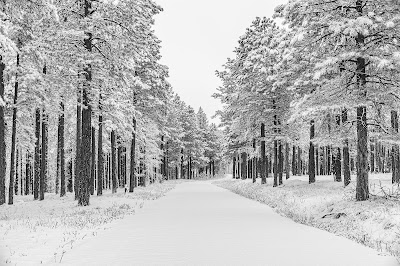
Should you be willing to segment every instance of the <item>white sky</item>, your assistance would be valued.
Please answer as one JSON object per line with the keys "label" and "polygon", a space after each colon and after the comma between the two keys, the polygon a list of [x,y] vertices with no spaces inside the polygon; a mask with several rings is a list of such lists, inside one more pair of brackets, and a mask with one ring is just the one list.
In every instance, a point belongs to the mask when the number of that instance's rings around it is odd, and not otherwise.
{"label": "white sky", "polygon": [[[220,101],[210,97],[222,83],[215,75],[215,70],[222,70],[222,65],[226,62],[228,57],[233,57],[233,51],[236,46],[240,36],[244,34],[246,29],[256,17],[271,17],[276,6],[286,2],[286,0],[205,0],[198,1],[182,0],[154,0],[164,8],[164,12],[157,16],[155,28],[156,34],[162,41],[162,47],[161,52],[163,57],[161,63],[167,65],[171,71],[169,81],[174,89],[186,103],[190,105],[197,111],[200,106],[204,109],[209,118],[214,115],[217,110],[221,108]],[[216,123],[220,120],[212,120]]]}

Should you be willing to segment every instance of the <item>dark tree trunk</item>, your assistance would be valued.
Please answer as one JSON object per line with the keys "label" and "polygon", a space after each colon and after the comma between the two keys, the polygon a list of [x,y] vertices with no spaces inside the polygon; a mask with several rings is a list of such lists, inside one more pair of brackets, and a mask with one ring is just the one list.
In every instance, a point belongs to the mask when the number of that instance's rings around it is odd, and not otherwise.
{"label": "dark tree trunk", "polygon": [[135,157],[136,143],[136,120],[137,119],[133,118],[133,127],[134,131],[132,134],[131,146],[130,163],[130,188],[129,192],[131,193],[134,192],[134,188],[135,188],[137,183],[135,171],[136,161]]}
{"label": "dark tree trunk", "polygon": [[309,184],[315,183],[315,160],[314,156],[315,156],[314,150],[314,146],[313,142],[312,142],[315,136],[315,127],[314,122],[312,119],[310,126],[310,139],[309,158],[309,167],[308,171],[309,177]]}
{"label": "dark tree trunk", "polygon": [[95,133],[95,129],[93,126],[91,129],[91,165],[90,184],[90,194],[93,195],[94,195],[95,183],[95,176],[96,158],[96,142]]}
{"label": "dark tree trunk", "polygon": [[287,181],[290,177],[290,170],[289,159],[290,149],[289,144],[290,143],[286,142],[285,153],[285,167],[286,179]]}
{"label": "dark tree trunk", "polygon": [[168,141],[166,142],[165,151],[164,161],[165,173],[165,179],[168,180],[169,180],[169,160],[168,155],[169,157],[168,152]]}
{"label": "dark tree trunk", "polygon": [[15,195],[18,195],[19,191],[19,181],[20,177],[19,173],[18,169],[19,171],[19,159],[20,157],[19,150],[20,149],[16,148],[16,170],[15,181],[15,185],[14,189],[15,191]]}
{"label": "dark tree trunk", "polygon": [[365,106],[360,106],[362,107],[357,107],[357,137],[358,141],[357,150],[357,176],[356,199],[359,201],[363,201],[369,199],[368,175],[368,161],[367,138],[368,134],[367,129],[367,122],[366,111],[367,111]]}
{"label": "dark tree trunk", "polygon": [[68,180],[67,191],[71,193],[73,192],[73,164],[72,159],[73,161],[72,157],[68,162],[68,169],[69,175]]}
{"label": "dark tree trunk", "polygon": [[279,160],[278,158],[279,163],[278,167],[279,171],[279,185],[282,185],[283,183],[283,160],[282,141],[279,141],[279,147],[278,145],[279,155]]}
{"label": "dark tree trunk", "polygon": [[75,167],[75,171],[74,186],[75,200],[79,199],[78,198],[78,187],[80,175],[81,163],[81,152],[82,132],[82,119],[81,94],[81,90],[79,87],[77,94],[77,117],[76,142],[76,146]]}
{"label": "dark tree trunk", "polygon": [[42,132],[41,136],[42,140],[41,155],[40,178],[40,187],[39,200],[44,200],[44,193],[46,192],[47,184],[47,155],[48,145],[47,141],[48,141],[47,137],[48,133],[48,117],[45,110],[43,108],[42,115]]}
{"label": "dark tree trunk", "polygon": [[233,166],[232,173],[233,179],[236,179],[236,157],[237,156],[233,155],[233,163],[232,168]]}
{"label": "dark tree trunk", "polygon": [[[368,139],[367,116],[367,110],[366,106],[358,106],[357,109],[357,176],[356,197],[357,201],[364,201],[369,198],[368,171]],[[359,57],[357,60],[357,67],[356,71],[357,75],[357,82],[361,97],[364,98],[366,97],[366,65],[365,58]],[[356,9],[360,16],[364,15],[363,14],[363,9],[364,1],[360,0],[356,0]],[[358,33],[356,40],[357,43],[360,47],[364,45],[364,40],[365,38],[362,33]]]}
{"label": "dark tree trunk", "polygon": [[[13,110],[12,123],[12,132],[11,153],[10,173],[9,192],[9,199],[8,204],[11,205],[13,204],[14,186],[15,164],[16,141],[16,127],[17,111],[18,91],[19,84],[18,81],[18,77],[17,75],[14,90]],[[19,66],[19,54],[17,54],[17,69]]]}
{"label": "dark tree trunk", "polygon": [[316,145],[315,150],[315,164],[316,176],[320,175],[319,164],[319,149],[318,145]]}
{"label": "dark tree trunk", "polygon": [[60,140],[59,138],[60,152],[60,179],[61,183],[60,196],[61,197],[65,196],[66,192],[66,187],[65,166],[65,139],[64,135],[65,131],[65,123],[64,104],[62,101],[60,105],[61,107],[61,113],[59,119],[59,134]]}
{"label": "dark tree trunk", "polygon": [[[122,169],[121,162],[121,158],[122,148],[123,147],[119,146],[117,148],[117,173],[118,185],[121,189],[122,185],[122,181],[121,170]],[[119,139],[119,137],[116,138]]]}
{"label": "dark tree trunk", "polygon": [[[0,105],[0,205],[2,205],[6,203],[6,193],[5,189],[6,173],[6,155],[5,132],[5,108],[6,107],[1,104]],[[2,56],[0,54],[0,100],[4,102],[4,88],[5,90],[4,81],[4,76],[5,64],[4,64]]]}
{"label": "dark tree trunk", "polygon": [[278,141],[276,140],[274,140],[274,165],[273,169],[274,175],[274,182],[273,187],[277,187],[278,185]]}
{"label": "dark tree trunk", "polygon": [[341,174],[342,170],[341,167],[341,150],[339,147],[337,150],[337,153],[335,157],[335,180],[336,182],[340,182],[342,181]]}
{"label": "dark tree trunk", "polygon": [[261,184],[265,184],[267,183],[266,179],[266,175],[268,175],[268,173],[266,171],[266,161],[265,142],[265,125],[263,122],[261,125]]}
{"label": "dark tree trunk", "polygon": [[[87,64],[84,68],[84,73],[85,81],[83,82],[82,113],[82,122],[81,129],[82,133],[81,137],[80,158],[79,169],[78,192],[78,205],[83,206],[88,206],[90,198],[90,186],[91,164],[91,107],[89,101],[89,96],[92,78],[92,72],[91,65]],[[85,32],[84,45],[86,50],[91,54],[92,48],[92,34],[88,32]],[[84,11],[84,16],[85,18],[89,17],[92,11],[92,0],[85,0],[83,7]]]}
{"label": "dark tree trunk", "polygon": [[30,154],[28,150],[26,153],[25,171],[25,177],[26,175],[25,182],[25,194],[23,195],[29,195],[30,191],[31,178],[30,161]]}
{"label": "dark tree trunk", "polygon": [[241,167],[242,177],[243,180],[247,179],[247,165],[246,167],[247,161],[247,154],[243,152],[242,155],[242,163]]}
{"label": "dark tree trunk", "polygon": [[[85,85],[83,91],[83,105],[84,107],[82,111],[82,127],[81,154],[80,173],[79,177],[78,198],[78,205],[83,206],[88,206],[90,198],[90,190],[91,168],[91,109],[89,104],[87,83]],[[91,74],[90,69],[86,69],[86,81],[89,83],[91,80]]]}
{"label": "dark tree trunk", "polygon": [[184,154],[183,156],[184,152],[182,148],[181,151],[181,179],[184,179],[185,178],[184,174],[185,176],[184,169]]}
{"label": "dark tree trunk", "polygon": [[35,135],[36,139],[35,144],[34,167],[34,198],[35,200],[39,199],[40,174],[41,170],[40,169],[40,145],[41,145],[40,141],[41,133],[40,135],[41,129],[41,113],[39,108],[36,109],[35,120]]}
{"label": "dark tree trunk", "polygon": [[212,164],[212,174],[214,178],[215,176],[215,162],[213,159]]}
{"label": "dark tree trunk", "polygon": [[114,129],[111,133],[111,170],[112,188],[112,193],[116,193],[117,191],[117,185],[116,168],[116,150],[115,152],[116,146],[115,136],[115,132]]}
{"label": "dark tree trunk", "polygon": [[99,113],[100,111],[98,126],[99,126],[98,133],[98,156],[97,161],[98,159],[97,166],[97,196],[101,196],[102,195],[103,187],[103,180],[104,172],[103,174],[104,169],[103,156],[103,117],[101,113],[102,108],[101,103],[101,96],[100,94],[99,109]]}
{"label": "dark tree trunk", "polygon": [[[343,154],[343,165],[344,181],[344,185],[345,187],[349,185],[351,180],[350,164],[349,145],[349,143],[347,137],[344,141]],[[347,123],[348,118],[347,115],[347,111],[345,108],[342,112],[342,122],[343,124]]]}
{"label": "dark tree trunk", "polygon": [[296,149],[295,145],[293,145],[292,154],[292,175],[296,175],[297,174],[296,171]]}
{"label": "dark tree trunk", "polygon": [[373,143],[374,140],[371,140],[370,149],[370,172],[373,173],[375,172],[375,154],[374,147],[375,145]]}
{"label": "dark tree trunk", "polygon": [[[335,172],[335,180],[336,182],[340,182],[342,181],[341,174],[342,170],[341,163],[341,150],[339,147],[336,152],[334,164]],[[341,123],[341,117],[342,116],[338,115],[336,117],[336,123],[339,127]]]}

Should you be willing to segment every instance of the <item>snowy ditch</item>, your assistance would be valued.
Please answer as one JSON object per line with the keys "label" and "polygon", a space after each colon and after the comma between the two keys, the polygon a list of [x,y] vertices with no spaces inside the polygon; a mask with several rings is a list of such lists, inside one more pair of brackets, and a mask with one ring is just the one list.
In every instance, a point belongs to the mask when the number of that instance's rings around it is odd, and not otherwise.
{"label": "snowy ditch", "polygon": [[353,181],[345,190],[342,183],[334,183],[332,177],[317,177],[316,184],[308,185],[308,176],[294,177],[284,182],[282,186],[273,189],[271,177],[266,185],[261,185],[259,178],[254,185],[251,180],[239,180],[227,179],[214,182],[214,184],[243,196],[266,204],[275,209],[276,212],[297,222],[328,231],[337,235],[342,236],[377,250],[383,254],[390,254],[396,256],[400,260],[400,200],[384,198],[381,192],[383,187],[388,191],[393,189],[390,175],[371,175],[370,180],[370,190],[375,196],[371,196],[370,200],[363,202],[356,202],[354,198],[355,185]]}
{"label": "snowy ditch", "polygon": [[34,201],[32,195],[26,196],[15,196],[15,205],[4,205],[0,207],[0,265],[10,263],[16,265],[21,264],[25,265],[30,264],[35,265],[51,261],[59,263],[67,251],[78,245],[81,240],[96,236],[98,231],[107,230],[115,220],[121,219],[126,215],[131,215],[143,207],[146,201],[158,199],[174,188],[179,181],[168,181],[161,184],[155,184],[145,188],[141,187],[135,189],[135,193],[125,195],[122,190],[115,194],[105,190],[102,197],[92,196],[90,200],[91,204],[87,207],[79,207],[74,199],[74,194],[69,193],[63,198],[53,194],[46,194],[44,201]]}

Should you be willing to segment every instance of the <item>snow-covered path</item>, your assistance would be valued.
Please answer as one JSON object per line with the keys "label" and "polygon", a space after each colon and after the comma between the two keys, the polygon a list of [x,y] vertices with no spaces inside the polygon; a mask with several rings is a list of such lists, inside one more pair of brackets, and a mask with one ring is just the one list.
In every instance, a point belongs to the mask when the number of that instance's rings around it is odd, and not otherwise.
{"label": "snow-covered path", "polygon": [[84,241],[65,254],[61,263],[75,265],[212,265],[354,265],[389,266],[398,264],[394,258],[378,256],[375,251],[351,241],[317,229],[299,224],[278,215],[269,207],[242,197],[204,181],[181,183],[166,196],[153,202],[147,203],[141,211],[120,221],[114,223],[111,229],[99,232],[98,236]]}

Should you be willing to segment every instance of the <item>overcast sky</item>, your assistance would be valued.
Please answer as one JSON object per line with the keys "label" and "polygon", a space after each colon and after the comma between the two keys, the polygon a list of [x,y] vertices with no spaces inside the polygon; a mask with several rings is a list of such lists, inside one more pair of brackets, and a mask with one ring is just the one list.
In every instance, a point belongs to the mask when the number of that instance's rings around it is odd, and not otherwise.
{"label": "overcast sky", "polygon": [[215,114],[216,110],[221,108],[220,102],[211,96],[221,84],[220,80],[215,76],[215,70],[221,70],[228,57],[232,57],[234,49],[240,36],[244,34],[246,29],[256,17],[271,17],[276,6],[286,2],[286,0],[205,0],[199,1],[181,0],[154,0],[164,8],[164,12],[156,16],[155,34],[162,40],[162,47],[161,52],[163,57],[161,63],[167,65],[171,71],[169,81],[174,89],[186,103],[190,105],[197,111],[200,106],[204,109],[209,118]]}

